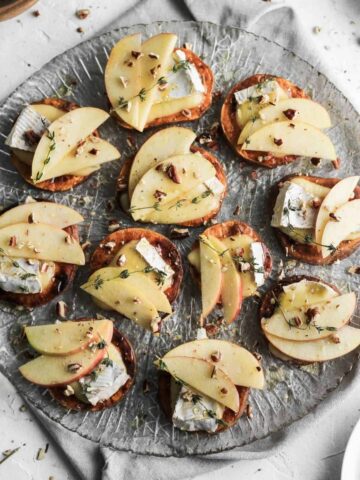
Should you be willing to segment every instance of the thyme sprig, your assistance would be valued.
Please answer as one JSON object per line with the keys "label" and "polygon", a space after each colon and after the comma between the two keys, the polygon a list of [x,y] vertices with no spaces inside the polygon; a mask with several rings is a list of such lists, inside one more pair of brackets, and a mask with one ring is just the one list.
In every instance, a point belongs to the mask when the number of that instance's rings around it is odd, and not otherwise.
{"label": "thyme sprig", "polygon": [[172,68],[172,72],[175,73],[176,73],[181,70],[188,70],[190,67],[190,62],[187,60],[182,60],[180,61],[175,63]]}
{"label": "thyme sprig", "polygon": [[[216,417],[216,411],[209,409],[203,404],[201,400],[201,396],[197,394],[192,394],[192,401],[194,404],[198,403],[203,407],[204,411],[209,417],[214,419],[218,425],[224,426],[228,426],[228,423],[223,420]],[[171,374],[168,369],[165,362],[158,356],[154,363],[159,369],[168,373],[172,376],[177,383],[183,386],[192,390],[192,387],[188,384],[175,375]]]}
{"label": "thyme sprig", "polygon": [[204,237],[200,235],[199,237],[199,241],[204,244],[208,246],[208,247],[214,251],[221,257],[228,251],[230,250],[228,249],[226,249],[221,252],[220,252],[207,241]]}
{"label": "thyme sprig", "polygon": [[56,148],[56,144],[55,131],[51,132],[48,129],[46,137],[50,140],[50,143],[47,155],[43,163],[42,169],[38,171],[36,175],[35,180],[38,181],[42,178],[44,170],[44,169],[51,159],[51,154]]}
{"label": "thyme sprig", "polygon": [[99,275],[96,276],[92,284],[87,284],[86,287],[90,287],[93,286],[98,291],[103,285],[106,282],[118,279],[119,278],[123,279],[127,279],[131,275],[138,273],[145,273],[145,274],[149,273],[154,272],[160,276],[157,281],[159,286],[164,285],[167,275],[167,273],[154,267],[148,266],[144,268],[139,270],[130,271],[127,269],[122,270],[119,274],[113,277],[108,278],[104,279]]}
{"label": "thyme sprig", "polygon": [[202,200],[202,199],[206,198],[212,194],[210,193],[212,193],[210,189],[208,189],[201,194],[195,197],[191,200],[191,203],[196,204],[200,203]]}
{"label": "thyme sprig", "polygon": [[130,214],[136,211],[141,210],[153,209],[156,211],[161,211],[160,204],[160,202],[156,202],[152,205],[143,207],[134,207],[136,206],[129,208],[128,212],[130,213]]}
{"label": "thyme sprig", "polygon": [[141,88],[137,94],[127,99],[121,96],[119,98],[117,107],[111,109],[110,113],[111,113],[118,110],[119,109],[130,109],[131,107],[131,102],[137,98],[139,98],[143,103],[146,99],[147,93],[157,86],[161,86],[166,84],[167,82],[166,78],[162,75],[156,82],[147,89],[143,88]]}
{"label": "thyme sprig", "polygon": [[4,452],[3,453],[4,459],[3,457],[0,461],[0,464],[4,463],[7,460],[18,451],[21,447],[17,447],[17,448],[10,450],[8,450]]}

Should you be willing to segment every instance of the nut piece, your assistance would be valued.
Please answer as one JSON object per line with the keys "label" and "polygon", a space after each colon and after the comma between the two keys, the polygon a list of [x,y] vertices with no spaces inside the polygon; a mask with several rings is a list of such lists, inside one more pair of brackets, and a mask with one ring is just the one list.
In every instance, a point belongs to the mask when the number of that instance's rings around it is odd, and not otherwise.
{"label": "nut piece", "polygon": [[133,51],[135,50],[131,51],[131,53],[132,57],[136,59],[141,58],[144,54],[138,51]]}
{"label": "nut piece", "polygon": [[355,274],[360,274],[360,266],[351,266],[353,267],[349,267],[349,270],[348,268],[347,272],[352,275]]}
{"label": "nut piece", "polygon": [[219,351],[215,351],[217,352],[213,352],[210,356],[211,360],[214,362],[219,362],[221,359],[221,352]]}
{"label": "nut piece", "polygon": [[57,302],[56,307],[56,312],[58,316],[62,318],[66,318],[67,310],[68,312],[68,307],[66,303],[63,301],[61,300]]}
{"label": "nut piece", "polygon": [[117,266],[122,267],[126,262],[126,256],[123,254],[121,254],[118,258],[116,262],[116,264]]}
{"label": "nut piece", "polygon": [[253,413],[252,408],[250,404],[248,404],[246,408],[246,413],[248,418],[251,419],[253,418]]}
{"label": "nut piece", "polygon": [[274,142],[277,146],[281,146],[283,144],[283,140],[282,139],[278,139],[274,138],[273,140]]}
{"label": "nut piece", "polygon": [[152,196],[156,197],[154,198],[160,201],[165,197],[168,195],[166,193],[159,190],[155,190],[154,195]]}
{"label": "nut piece", "polygon": [[71,385],[67,385],[63,393],[67,397],[74,395],[74,390]]}
{"label": "nut piece", "polygon": [[76,11],[76,16],[80,19],[82,20],[87,18],[88,17],[90,13],[90,9],[80,9]]}
{"label": "nut piece", "polygon": [[67,368],[69,372],[74,373],[78,372],[82,366],[80,363],[71,363],[67,365]]}
{"label": "nut piece", "polygon": [[14,235],[10,237],[9,244],[10,247],[15,247],[17,244],[17,237]]}
{"label": "nut piece", "polygon": [[183,239],[189,237],[189,229],[187,228],[176,228],[176,227],[172,229],[170,233],[170,238],[173,239]]}
{"label": "nut piece", "polygon": [[306,323],[309,324],[318,316],[320,312],[318,307],[313,307],[315,308],[308,308],[305,313],[306,319]]}
{"label": "nut piece", "polygon": [[331,337],[330,337],[333,342],[333,343],[338,344],[341,342],[340,337],[336,334],[332,334]]}
{"label": "nut piece", "polygon": [[292,109],[288,109],[284,111],[283,110],[283,114],[290,120],[292,120],[294,117],[296,113],[296,110]]}
{"label": "nut piece", "polygon": [[166,172],[167,176],[175,183],[180,184],[181,182],[181,178],[175,165],[171,164],[167,167]]}

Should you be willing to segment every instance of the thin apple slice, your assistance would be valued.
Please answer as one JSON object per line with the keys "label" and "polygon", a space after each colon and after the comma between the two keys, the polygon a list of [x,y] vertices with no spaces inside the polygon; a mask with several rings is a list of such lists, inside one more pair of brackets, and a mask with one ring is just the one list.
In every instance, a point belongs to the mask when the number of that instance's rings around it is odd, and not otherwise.
{"label": "thin apple slice", "polygon": [[224,314],[224,319],[227,324],[231,323],[235,320],[241,309],[243,295],[242,294],[242,284],[240,275],[232,259],[231,253],[221,241],[215,237],[211,237],[211,243],[221,254],[221,258],[223,273],[223,287],[221,291],[221,298]]}
{"label": "thin apple slice", "polygon": [[92,372],[104,357],[106,353],[106,347],[99,349],[86,349],[74,354],[65,356],[47,355],[42,355],[21,366],[19,370],[23,377],[32,383],[45,387],[55,387],[64,386],[76,381],[82,377]]}
{"label": "thin apple slice", "polygon": [[113,309],[146,329],[153,330],[153,326],[157,325],[160,319],[157,311],[153,303],[149,302],[142,292],[137,288],[120,278],[104,281],[101,276],[97,276],[96,271],[86,284],[81,285],[81,288],[94,297]]}
{"label": "thin apple slice", "polygon": [[62,116],[66,113],[65,111],[51,105],[43,104],[31,104],[31,108],[51,122],[53,122]]}
{"label": "thin apple slice", "polygon": [[29,221],[42,223],[52,225],[62,229],[81,222],[85,220],[78,212],[71,208],[64,205],[51,202],[41,201],[43,202],[36,202],[19,205],[7,211],[0,216],[0,228],[19,223],[25,223]]}
{"label": "thin apple slice", "polygon": [[274,347],[282,353],[294,359],[305,362],[322,362],[334,359],[343,356],[356,349],[360,344],[360,329],[349,326],[345,326],[334,335],[323,339],[311,342],[296,342],[283,339],[265,333],[267,339]]}
{"label": "thin apple slice", "polygon": [[53,122],[48,128],[41,138],[37,146],[32,163],[32,171],[31,180],[36,183],[43,180],[43,176],[47,169],[52,168],[80,142],[87,137],[104,122],[109,118],[109,114],[101,109],[90,107],[84,107],[75,109],[65,114]]}
{"label": "thin apple slice", "polygon": [[[139,107],[138,122],[135,128],[140,131],[143,131],[148,120],[149,114],[156,98],[157,88],[157,80],[165,75],[172,61],[172,53],[175,47],[177,39],[176,35],[169,33],[161,33],[150,38],[142,44],[141,51],[143,55],[139,60],[140,64],[141,88],[145,94],[139,103]],[[154,59],[152,54],[155,54],[159,57]]]}
{"label": "thin apple slice", "polygon": [[283,287],[283,292],[279,295],[278,300],[282,309],[285,311],[289,311],[297,309],[326,301],[338,296],[338,292],[326,284],[320,282],[304,279],[299,282],[290,284]]}
{"label": "thin apple slice", "polygon": [[[348,238],[351,233],[358,232],[360,237],[360,199],[356,199],[344,204],[335,211],[335,219],[330,219],[325,226],[322,237],[322,256],[324,258],[330,255],[333,249],[336,249],[342,241]],[[329,247],[331,244],[331,250]]]}
{"label": "thin apple slice", "polygon": [[[116,114],[127,124],[135,128],[138,124],[138,112],[140,99],[137,96],[141,88],[141,81],[140,62],[135,59],[131,52],[141,52],[141,34],[133,34],[121,39],[112,49],[106,66],[104,79],[107,95]],[[120,99],[124,99],[125,101],[129,101],[129,108],[125,106],[124,102],[120,103]],[[124,107],[120,107],[123,103]]]}
{"label": "thin apple slice", "polygon": [[0,229],[0,249],[7,255],[13,257],[31,258],[41,260],[47,260],[78,265],[85,265],[85,259],[84,253],[78,241],[72,237],[65,231],[53,225],[38,223],[20,223],[13,225],[9,225]]}
{"label": "thin apple slice", "polygon": [[84,169],[69,172],[69,175],[80,176],[87,176],[99,170],[100,168],[100,166],[93,166],[95,167],[91,167],[83,168]]}
{"label": "thin apple slice", "polygon": [[90,343],[99,343],[102,339],[109,345],[113,335],[113,325],[112,321],[104,319],[105,320],[68,321],[47,325],[25,326],[25,334],[31,347],[39,353],[46,355],[58,355],[62,356],[75,354],[87,348]]}
{"label": "thin apple slice", "polygon": [[322,105],[309,99],[303,98],[289,98],[280,101],[275,105],[270,105],[260,110],[259,117],[266,123],[278,121],[285,121],[289,119],[289,116],[293,116],[290,120],[300,121],[321,129],[331,128],[331,120],[328,112]]}
{"label": "thin apple slice", "polygon": [[153,120],[175,114],[184,110],[189,110],[193,108],[197,107],[202,104],[204,97],[204,93],[195,92],[184,97],[178,98],[170,99],[166,101],[161,101],[152,105],[147,121],[152,122]]}
{"label": "thin apple slice", "polygon": [[175,126],[160,130],[148,138],[138,151],[132,163],[128,182],[129,198],[131,198],[133,191],[143,175],[151,168],[157,165],[157,163],[165,160],[173,156],[189,153],[190,147],[196,138],[196,134],[189,128],[179,127]]}
{"label": "thin apple slice", "polygon": [[331,220],[330,214],[334,213],[336,209],[348,202],[359,180],[360,176],[352,176],[341,180],[335,185],[331,189],[321,204],[317,215],[315,229],[315,240],[317,243],[321,243],[325,225]]}
{"label": "thin apple slice", "polygon": [[[94,272],[89,278],[89,282],[94,282],[96,278],[101,278],[105,283],[113,279],[121,279],[122,284],[126,285],[139,292],[142,298],[144,298],[156,308],[156,310],[162,312],[170,314],[172,313],[172,308],[166,295],[162,291],[159,285],[156,284],[151,278],[147,277],[147,274],[142,272],[133,273],[133,271],[131,271],[127,268],[119,267],[105,267]],[[123,274],[123,278],[119,276]]]}
{"label": "thin apple slice", "polygon": [[168,357],[161,360],[164,367],[175,379],[177,379],[216,401],[236,412],[239,410],[239,395],[235,386],[228,376],[220,369],[216,368],[211,362],[196,358],[177,356],[179,357]]}
{"label": "thin apple slice", "polygon": [[305,191],[313,196],[322,200],[329,193],[331,189],[329,188],[306,179],[307,178],[301,177],[294,177],[290,179],[290,183],[294,183],[302,187]]}
{"label": "thin apple slice", "polygon": [[244,348],[229,341],[213,339],[203,339],[189,342],[182,344],[169,351],[164,357],[164,359],[171,357],[190,357],[202,359],[212,363],[226,373],[235,385],[263,389],[265,381],[264,374],[259,362],[254,355]]}
{"label": "thin apple slice", "polygon": [[308,157],[313,157],[332,160],[336,160],[337,157],[335,149],[329,137],[320,130],[312,125],[297,121],[283,121],[267,124],[248,137],[245,141],[242,148],[247,151],[257,151],[268,152],[279,155],[296,155]]}
{"label": "thin apple slice", "polygon": [[42,181],[69,174],[77,170],[92,168],[96,168],[104,163],[120,158],[120,152],[113,145],[106,141],[97,137],[90,136],[82,146],[82,151],[78,153],[76,147],[62,158],[58,163],[50,163],[48,167],[44,171],[42,178]]}
{"label": "thin apple slice", "polygon": [[[353,292],[332,298],[321,303],[314,304],[310,307],[304,307],[290,311],[281,309],[268,318],[262,318],[261,323],[263,331],[273,336],[276,336],[288,340],[302,342],[310,341],[328,337],[348,323],[356,307],[356,297]],[[297,324],[294,319],[297,319]]]}
{"label": "thin apple slice", "polygon": [[216,249],[212,245],[212,238],[207,239],[200,236],[200,264],[201,286],[202,308],[202,315],[205,319],[215,307],[220,297],[222,289],[223,279],[222,266],[219,254]]}
{"label": "thin apple slice", "polygon": [[[136,186],[132,196],[130,209],[133,219],[145,221],[154,210],[153,205],[156,203],[160,209],[164,209],[164,205],[169,205],[177,199],[187,198],[187,193],[204,182],[212,178],[216,175],[215,167],[207,160],[201,154],[188,154],[171,157],[146,172]],[[169,165],[173,165],[176,169],[180,178],[180,183],[175,183],[165,172],[161,171],[161,165],[166,169]],[[156,202],[156,192],[159,191],[166,195],[160,202]],[[177,210],[174,206],[173,210]]]}

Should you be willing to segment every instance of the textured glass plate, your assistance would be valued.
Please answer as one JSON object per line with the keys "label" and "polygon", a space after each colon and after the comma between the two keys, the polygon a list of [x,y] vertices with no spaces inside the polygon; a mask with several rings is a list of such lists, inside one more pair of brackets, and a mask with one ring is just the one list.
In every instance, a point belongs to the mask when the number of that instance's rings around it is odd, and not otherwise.
{"label": "textured glass plate", "polygon": [[[47,323],[55,319],[55,300],[46,306],[30,311],[1,304],[0,349],[1,369],[25,397],[48,416],[70,430],[90,439],[120,450],[165,456],[179,456],[217,452],[244,445],[279,430],[305,415],[333,390],[357,360],[358,354],[354,352],[343,358],[319,366],[300,368],[283,363],[269,355],[266,343],[261,334],[257,316],[258,298],[246,299],[239,320],[218,335],[242,344],[251,351],[258,350],[263,356],[263,364],[267,380],[267,390],[251,392],[250,401],[254,414],[251,420],[245,416],[231,429],[217,436],[185,433],[173,428],[160,410],[157,400],[157,373],[153,365],[154,355],[161,355],[175,345],[194,338],[200,308],[198,291],[190,277],[185,256],[201,229],[193,229],[191,238],[175,242],[183,255],[185,270],[183,288],[175,308],[176,313],[167,325],[159,339],[114,313],[116,324],[134,344],[138,360],[138,371],[136,384],[124,401],[112,409],[90,414],[66,412],[53,401],[47,391],[25,382],[16,369],[24,360],[21,349],[10,342],[22,323]],[[55,94],[67,77],[74,78],[79,83],[70,98],[82,105],[89,105],[107,109],[108,105],[104,92],[103,73],[109,51],[118,39],[130,33],[141,31],[145,37],[164,31],[175,32],[179,37],[179,46],[186,42],[212,67],[216,78],[216,89],[224,93],[236,82],[257,72],[276,74],[287,78],[313,93],[314,97],[329,109],[334,125],[329,133],[342,160],[340,170],[334,170],[330,163],[313,170],[314,175],[341,176],[353,174],[358,167],[360,125],[357,113],[340,92],[323,76],[307,63],[281,47],[265,39],[237,29],[205,23],[185,22],[171,22],[122,28],[89,41],[57,57],[17,89],[0,109],[0,134],[4,139],[24,104]],[[253,167],[240,163],[222,138],[217,154],[228,172],[229,192],[218,217],[219,221],[235,218],[233,212],[238,204],[241,208],[239,218],[254,227],[262,236],[270,248],[274,259],[273,280],[277,278],[284,260],[286,273],[309,273],[335,283],[343,290],[358,290],[359,276],[349,276],[346,271],[350,264],[359,264],[359,253],[339,264],[324,268],[287,262],[270,227],[269,191],[271,186],[287,173],[309,171],[305,160],[272,171],[257,169],[258,179],[252,177]],[[113,162],[102,167],[101,172],[71,192],[52,194],[41,192],[26,185],[11,164],[7,148],[0,144],[0,203],[5,207],[23,200],[29,194],[66,204],[79,210],[86,219],[81,228],[82,240],[90,240],[93,248],[108,232],[108,222],[115,218],[125,227],[135,225],[117,206],[112,209],[116,179],[121,162]],[[95,315],[99,311],[88,296],[77,287],[88,277],[88,268],[79,269],[73,286],[62,296],[70,307],[69,314],[72,318]],[[101,129],[102,134],[121,150],[123,160],[130,156],[149,134],[130,133],[122,129],[111,119]],[[219,117],[220,101],[201,119],[188,125],[198,132],[206,131]],[[150,381],[151,391],[143,394],[143,379]],[[168,235],[171,227],[149,226]],[[131,147],[128,140],[130,134],[136,145]]]}

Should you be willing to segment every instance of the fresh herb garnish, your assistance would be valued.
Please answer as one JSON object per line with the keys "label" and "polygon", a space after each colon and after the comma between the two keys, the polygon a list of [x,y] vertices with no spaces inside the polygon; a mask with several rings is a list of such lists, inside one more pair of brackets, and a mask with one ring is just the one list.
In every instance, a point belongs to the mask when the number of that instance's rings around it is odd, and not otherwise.
{"label": "fresh herb garnish", "polygon": [[200,203],[202,199],[207,198],[212,193],[210,189],[208,189],[200,195],[199,195],[195,197],[191,200],[191,203],[196,204]]}
{"label": "fresh herb garnish", "polygon": [[46,137],[50,140],[50,144],[49,146],[47,155],[44,161],[43,160],[43,165],[41,170],[37,172],[35,179],[38,181],[42,178],[44,169],[46,165],[50,162],[51,158],[51,153],[55,150],[56,146],[56,144],[55,131],[51,132],[48,129]]}
{"label": "fresh herb garnish", "polygon": [[185,60],[181,60],[181,61],[175,63],[171,71],[175,73],[181,70],[186,70],[190,68],[190,64],[189,61]]}
{"label": "fresh herb garnish", "polygon": [[143,207],[131,207],[128,211],[129,213],[133,213],[135,211],[142,210],[153,209],[156,211],[161,211],[160,204],[160,202],[155,202],[154,204],[149,206]]}

